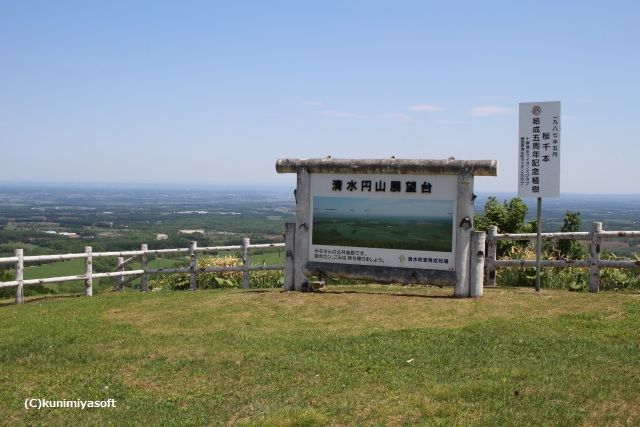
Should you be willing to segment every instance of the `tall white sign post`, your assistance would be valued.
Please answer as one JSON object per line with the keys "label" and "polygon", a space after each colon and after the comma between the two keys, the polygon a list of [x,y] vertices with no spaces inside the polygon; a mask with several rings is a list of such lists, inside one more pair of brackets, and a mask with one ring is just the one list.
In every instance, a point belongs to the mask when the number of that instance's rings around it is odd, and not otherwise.
{"label": "tall white sign post", "polygon": [[560,111],[561,107],[559,101],[552,102],[541,102],[519,103],[518,174],[518,194],[519,198],[532,197],[537,197],[537,241],[536,292],[540,291],[541,231],[541,203],[542,197],[560,198],[560,132],[561,122]]}

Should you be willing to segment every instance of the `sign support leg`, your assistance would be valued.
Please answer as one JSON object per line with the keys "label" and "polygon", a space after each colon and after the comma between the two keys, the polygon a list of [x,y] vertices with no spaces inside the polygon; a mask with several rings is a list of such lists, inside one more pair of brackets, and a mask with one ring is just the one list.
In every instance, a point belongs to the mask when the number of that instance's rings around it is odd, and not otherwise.
{"label": "sign support leg", "polygon": [[457,216],[457,223],[453,225],[457,228],[456,233],[455,261],[456,281],[454,288],[454,296],[460,298],[468,298],[470,294],[469,269],[469,257],[471,234],[473,227],[473,203],[474,199],[473,190],[473,175],[464,171],[458,175]]}
{"label": "sign support leg", "polygon": [[294,287],[296,291],[309,291],[309,282],[307,277],[304,273],[304,267],[308,260],[309,242],[310,220],[311,216],[310,209],[310,175],[306,169],[303,168],[298,171],[297,178],[296,203],[296,220],[294,266]]}
{"label": "sign support leg", "polygon": [[541,265],[542,248],[541,229],[542,221],[541,212],[542,198],[538,197],[537,200],[537,234],[536,257],[536,281],[535,288],[536,292],[540,292],[540,287],[541,277],[540,279]]}

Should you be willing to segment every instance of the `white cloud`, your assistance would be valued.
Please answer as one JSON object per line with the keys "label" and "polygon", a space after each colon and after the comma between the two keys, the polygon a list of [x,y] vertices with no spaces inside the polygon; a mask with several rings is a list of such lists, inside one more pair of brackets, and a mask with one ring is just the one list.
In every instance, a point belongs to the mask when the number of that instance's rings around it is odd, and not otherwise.
{"label": "white cloud", "polygon": [[442,111],[446,108],[440,106],[424,104],[420,104],[418,105],[414,105],[407,107],[409,110],[414,111],[428,111],[433,112]]}
{"label": "white cloud", "polygon": [[435,123],[443,124],[448,125],[457,125],[466,123],[464,121],[456,120],[448,120],[444,119],[446,120],[436,120]]}
{"label": "white cloud", "polygon": [[471,115],[476,116],[499,116],[513,113],[515,110],[511,108],[502,107],[498,106],[493,106],[490,105],[486,106],[475,107],[471,109]]}
{"label": "white cloud", "polygon": [[402,113],[388,113],[386,114],[382,114],[377,117],[383,120],[384,120],[400,122],[406,122],[413,121],[414,117],[410,115]]}
{"label": "white cloud", "polygon": [[402,113],[389,113],[373,115],[365,115],[359,114],[352,112],[340,110],[325,110],[318,112],[322,115],[336,118],[341,119],[360,119],[379,120],[399,122],[409,122],[414,120],[414,117],[408,114]]}
{"label": "white cloud", "polygon": [[337,118],[352,119],[357,119],[362,118],[362,116],[358,114],[351,112],[339,110],[324,110],[326,111],[321,111],[320,114],[328,116]]}
{"label": "white cloud", "polygon": [[485,99],[486,101],[493,102],[505,101],[509,98],[507,96],[499,95],[487,95],[481,98]]}

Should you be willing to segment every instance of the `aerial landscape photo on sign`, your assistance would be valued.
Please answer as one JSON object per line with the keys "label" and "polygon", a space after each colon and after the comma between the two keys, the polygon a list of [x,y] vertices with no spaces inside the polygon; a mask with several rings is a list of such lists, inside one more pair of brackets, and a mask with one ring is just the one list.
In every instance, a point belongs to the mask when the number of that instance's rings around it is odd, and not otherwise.
{"label": "aerial landscape photo on sign", "polygon": [[373,198],[313,197],[313,221],[312,244],[317,245],[326,245],[371,248],[416,250],[425,251],[450,252],[452,248],[453,224],[453,200],[416,200],[408,199],[402,200]]}

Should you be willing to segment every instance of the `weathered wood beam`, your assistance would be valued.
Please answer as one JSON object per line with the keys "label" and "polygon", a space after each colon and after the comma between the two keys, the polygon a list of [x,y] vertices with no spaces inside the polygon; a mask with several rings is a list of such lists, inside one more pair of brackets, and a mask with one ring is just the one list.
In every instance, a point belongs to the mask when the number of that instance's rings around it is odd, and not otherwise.
{"label": "weathered wood beam", "polygon": [[322,263],[310,261],[304,265],[304,273],[311,276],[316,276],[326,278],[346,278],[364,280],[369,280],[380,283],[411,284],[417,284],[443,286],[453,286],[456,281],[456,273],[452,271],[411,269],[405,268],[372,266],[362,265],[352,265],[332,263]]}
{"label": "weathered wood beam", "polygon": [[327,156],[327,158],[305,159],[279,159],[276,163],[276,172],[281,173],[296,173],[304,168],[308,173],[344,173],[377,174],[410,174],[425,175],[434,174],[455,175],[466,172],[476,176],[497,176],[497,160],[476,160],[470,161],[450,159],[437,160],[429,159],[398,159],[394,158],[382,159],[335,159]]}

